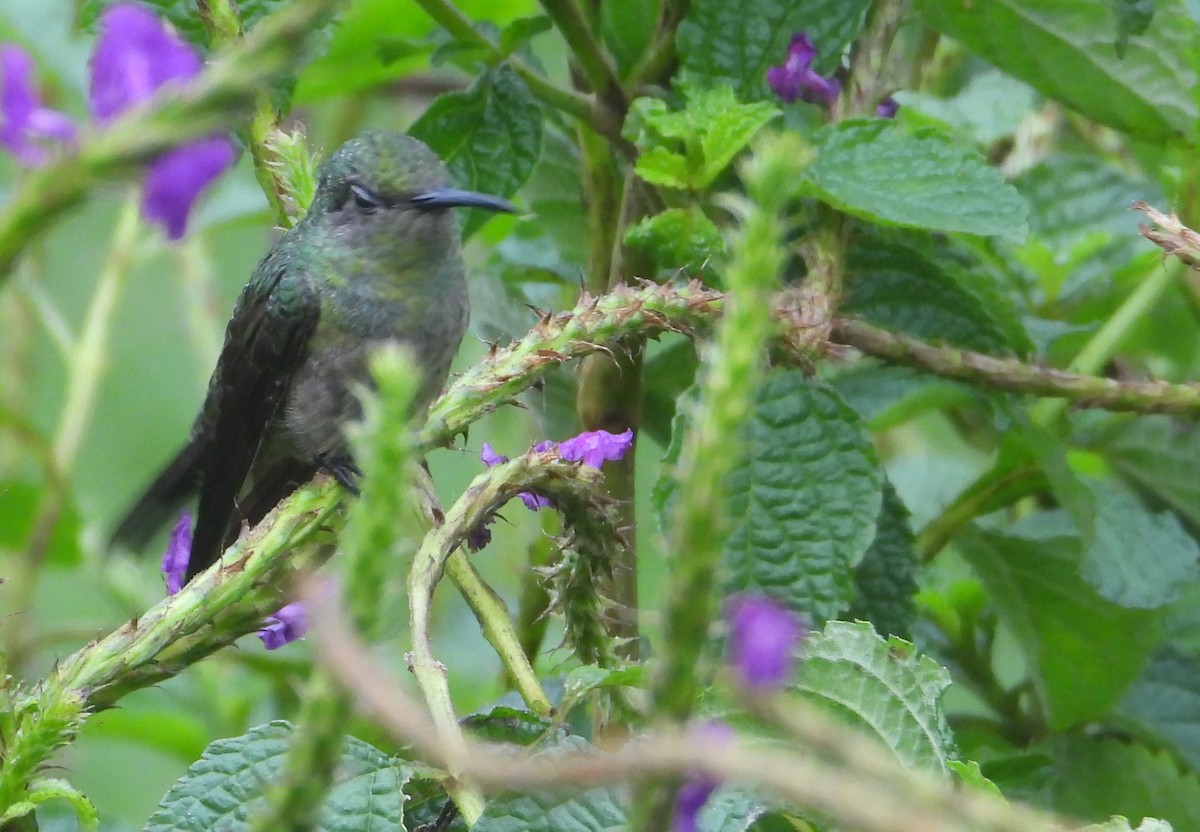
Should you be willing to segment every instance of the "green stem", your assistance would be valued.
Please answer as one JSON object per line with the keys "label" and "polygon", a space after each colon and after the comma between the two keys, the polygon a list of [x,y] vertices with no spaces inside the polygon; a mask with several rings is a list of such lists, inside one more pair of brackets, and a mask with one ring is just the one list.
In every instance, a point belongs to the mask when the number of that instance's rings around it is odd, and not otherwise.
{"label": "green stem", "polygon": [[593,91],[615,112],[623,114],[628,107],[629,98],[622,85],[614,63],[595,36],[592,29],[575,0],[540,0],[542,6],[563,36],[572,51],[575,61]]}
{"label": "green stem", "polygon": [[[1133,328],[1148,315],[1166,291],[1175,281],[1183,267],[1180,262],[1173,260],[1164,265],[1155,263],[1148,275],[1130,294],[1117,310],[1087,342],[1068,366],[1068,371],[1090,376],[1102,370],[1117,352]],[[1066,408],[1066,400],[1041,401],[1031,409],[1031,418],[1036,424],[1048,425],[1056,421]]]}
{"label": "green stem", "polygon": [[[25,611],[30,607],[40,569],[67,500],[72,476],[82,441],[94,412],[96,395],[107,368],[108,346],[118,299],[127,279],[139,232],[139,194],[135,191],[125,201],[119,214],[108,255],[101,270],[80,334],[73,344],[69,359],[65,401],[61,410],[61,419],[50,453],[50,477],[34,518],[23,554],[7,577],[11,609]],[[12,667],[19,670],[24,663],[23,632],[30,615],[13,616],[6,628],[6,647]]]}

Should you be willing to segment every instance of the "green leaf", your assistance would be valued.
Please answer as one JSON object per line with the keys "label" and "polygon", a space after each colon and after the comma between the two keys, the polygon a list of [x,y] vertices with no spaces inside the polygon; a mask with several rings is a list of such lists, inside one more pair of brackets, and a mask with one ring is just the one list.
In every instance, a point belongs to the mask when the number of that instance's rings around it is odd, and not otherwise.
{"label": "green leaf", "polygon": [[869,0],[693,0],[676,38],[682,69],[691,76],[711,86],[731,86],[737,97],[743,101],[775,98],[764,81],[769,66],[784,64],[789,40],[797,32],[807,32],[818,51],[814,68],[826,75],[839,66],[843,50],[860,32]]}
{"label": "green leaf", "polygon": [[763,127],[780,113],[775,106],[766,102],[740,103],[728,87],[706,88],[685,87],[685,108],[678,111],[669,111],[660,99],[639,99],[634,105],[631,118],[625,129],[644,150],[636,164],[638,174],[653,184],[698,191],[708,188]]}
{"label": "green leaf", "polygon": [[949,760],[948,766],[956,778],[957,782],[972,788],[989,793],[997,797],[1003,797],[1003,794],[996,784],[987,778],[983,773],[978,762],[973,760],[964,762],[959,760]]}
{"label": "green leaf", "polygon": [[1169,753],[1154,751],[1142,745],[1110,738],[1069,735],[1052,744],[1058,762],[1049,790],[1051,806],[1058,811],[1084,820],[1099,821],[1114,815],[1136,818],[1156,817],[1166,820],[1176,829],[1187,830],[1200,829],[1200,782],[1195,773],[1184,773]]}
{"label": "green leaf", "polygon": [[909,638],[917,616],[915,598],[917,591],[916,574],[919,562],[913,543],[913,534],[909,524],[909,513],[890,483],[885,480],[883,484],[883,499],[875,538],[863,559],[854,569],[855,598],[847,617],[868,620],[880,634]]}
{"label": "green leaf", "polygon": [[528,711],[501,706],[492,708],[484,713],[470,715],[462,720],[462,725],[481,740],[527,746],[537,742],[555,727],[554,723]]}
{"label": "green leaf", "polygon": [[599,3],[600,29],[603,42],[616,61],[619,72],[624,78],[643,57],[656,31],[659,16],[660,0],[622,0],[618,2]]}
{"label": "green leaf", "polygon": [[[277,721],[256,727],[242,736],[214,741],[164,797],[144,828],[144,832],[206,832],[213,829],[246,828],[247,819],[262,805],[262,793],[279,774],[293,728],[286,722]],[[412,775],[404,763],[359,740],[346,736],[334,784],[323,807],[318,827],[323,832],[349,832],[371,828],[402,829],[404,795],[402,789]]]}
{"label": "green leaf", "polygon": [[981,298],[932,258],[905,245],[882,241],[874,241],[851,249],[847,262],[850,277],[843,306],[845,312],[858,315],[878,326],[928,340],[939,341],[992,354],[1007,354],[1014,351],[1009,336]]}
{"label": "green leaf", "polygon": [[[468,91],[446,93],[438,97],[410,129],[410,133],[428,144],[446,163],[459,187],[505,197],[511,196],[529,177],[540,155],[542,139],[542,111],[523,81],[506,64],[487,71]],[[475,230],[491,215],[473,209],[464,225],[464,236]]]}
{"label": "green leaf", "polygon": [[1156,651],[1138,679],[1132,684],[1118,708],[1118,712],[1159,741],[1171,745],[1194,771],[1200,771],[1200,659],[1169,647]]}
{"label": "green leaf", "polygon": [[693,179],[693,173],[689,170],[688,161],[684,156],[660,145],[649,149],[639,155],[635,167],[637,174],[648,183],[661,186],[682,189],[689,188]]}
{"label": "green leaf", "polygon": [[552,29],[553,25],[549,17],[542,14],[530,17],[519,18],[510,23],[501,30],[498,42],[498,46],[502,54],[506,57],[524,46],[535,36]]}
{"label": "green leaf", "polygon": [[955,744],[941,705],[942,692],[952,683],[948,672],[928,657],[919,655],[912,644],[894,637],[883,640],[867,623],[828,622],[822,631],[807,638],[795,688],[809,699],[832,710],[837,715],[881,740],[904,765],[937,774],[948,774],[948,763],[956,757]]}
{"label": "green leaf", "polygon": [[[208,47],[208,33],[194,3],[189,0],[139,0],[139,4],[150,8],[167,21],[190,42],[199,46]],[[247,31],[270,12],[283,5],[283,0],[240,0],[237,4],[238,15]],[[106,8],[121,0],[84,0],[79,4],[78,23],[83,30],[92,31],[96,26],[100,16]]]}
{"label": "green leaf", "polygon": [[723,785],[716,790],[705,803],[697,818],[697,832],[744,832],[752,828],[757,828],[756,823],[766,812],[771,803],[761,795],[737,786]]}
{"label": "green leaf", "polygon": [[1163,197],[1160,187],[1149,178],[1134,175],[1097,157],[1096,156],[1057,156],[1040,163],[1022,174],[1013,183],[1030,204],[1030,231],[1064,258],[1073,247],[1104,232],[1111,237],[1137,239],[1138,216],[1128,209],[1138,199],[1162,205]]}
{"label": "green leaf", "polygon": [[1178,2],[1162,2],[1144,34],[1130,37],[1123,58],[1112,44],[1119,27],[1111,3],[1080,3],[1076,0],[990,0],[986,3],[966,4],[958,0],[918,0],[916,8],[930,25],[967,46],[985,60],[1088,117],[1144,140],[1158,142],[1193,132],[1198,110],[1192,91],[1198,82],[1193,60],[1197,46],[1197,28]]}
{"label": "green leaf", "polygon": [[[1048,534],[1034,539],[971,529],[959,538],[957,548],[978,575],[999,616],[1015,636],[1025,656],[1027,668],[1051,728],[1062,729],[1102,716],[1120,699],[1158,640],[1157,615],[1151,611],[1126,609],[1103,599],[1080,575],[1081,545],[1078,538]],[[1067,526],[1064,516],[1058,526]]]}
{"label": "green leaf", "polygon": [[909,119],[915,113],[938,121],[954,133],[984,149],[1015,134],[1021,122],[1037,104],[1037,96],[1029,86],[1001,72],[989,69],[973,76],[954,96],[947,98],[905,91],[896,95]]}
{"label": "green leaf", "polygon": [[[576,793],[533,793],[521,795],[504,795],[489,801],[483,815],[471,828],[471,832],[617,832],[626,828],[626,819],[617,790],[610,788],[596,788]],[[588,745],[578,737],[568,737],[562,744],[544,752],[544,756],[552,756],[562,750],[582,750]]]}
{"label": "green leaf", "polygon": [[893,122],[877,119],[843,121],[818,129],[813,138],[818,157],[804,172],[812,195],[846,212],[882,224],[993,236],[1019,242],[1025,237],[1027,207],[1022,197],[982,155],[931,130],[922,130],[910,135]]}
{"label": "green leaf", "polygon": [[760,389],[747,431],[745,457],[733,468],[727,484],[729,513],[735,521],[724,553],[725,591],[762,591],[820,621],[838,616],[854,600],[853,567],[860,562],[874,538],[882,500],[882,478],[872,441],[855,412],[830,389],[811,381],[798,371],[773,372]]}
{"label": "green leaf", "polygon": [[710,260],[724,253],[724,239],[717,227],[697,205],[686,208],[672,208],[642,220],[626,232],[625,243],[651,255],[662,269],[678,270],[691,274],[699,272]]}
{"label": "green leaf", "polygon": [[594,665],[584,665],[571,671],[565,678],[562,700],[559,710],[561,714],[567,715],[592,692],[611,687],[630,686],[635,687],[641,685],[644,675],[644,666],[638,665],[616,669],[607,669]]}
{"label": "green leaf", "polygon": [[1200,578],[1200,549],[1171,512],[1151,512],[1136,496],[1116,483],[1096,480],[1087,482],[1095,498],[1095,528],[1085,533],[1085,541],[1090,539],[1081,568],[1082,575],[1103,597],[1122,606],[1147,609],[1162,606],[1176,599],[1184,587]]}
{"label": "green leaf", "polygon": [[1116,48],[1118,57],[1124,58],[1130,36],[1141,35],[1145,32],[1154,16],[1157,0],[1111,0],[1117,19],[1117,31]]}
{"label": "green leaf", "polygon": [[642,373],[643,379],[642,430],[647,433],[661,446],[665,447],[671,442],[671,423],[675,416],[677,403],[681,395],[694,384],[698,363],[693,341],[686,337],[667,333],[660,342],[648,344]]}

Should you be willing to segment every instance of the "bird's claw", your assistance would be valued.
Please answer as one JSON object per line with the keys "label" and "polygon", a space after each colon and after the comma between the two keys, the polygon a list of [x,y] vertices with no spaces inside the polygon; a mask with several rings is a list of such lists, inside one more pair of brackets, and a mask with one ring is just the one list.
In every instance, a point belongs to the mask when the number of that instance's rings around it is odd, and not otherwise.
{"label": "bird's claw", "polygon": [[334,456],[322,458],[320,468],[331,476],[346,490],[355,496],[360,494],[359,482],[363,475],[362,471],[350,456]]}

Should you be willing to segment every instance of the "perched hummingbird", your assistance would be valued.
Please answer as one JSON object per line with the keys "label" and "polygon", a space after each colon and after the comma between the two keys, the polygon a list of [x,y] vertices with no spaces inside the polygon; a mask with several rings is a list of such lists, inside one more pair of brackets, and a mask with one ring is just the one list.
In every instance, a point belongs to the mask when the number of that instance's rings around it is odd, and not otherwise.
{"label": "perched hummingbird", "polygon": [[133,506],[113,533],[112,542],[140,548],[195,491],[200,494],[187,580],[216,561],[244,523],[254,524],[282,498],[322,469],[355,494],[360,473],[351,456],[343,427],[361,415],[354,388],[370,383],[366,360],[374,348],[388,341],[401,341],[411,349],[424,376],[414,409],[424,410],[441,388],[466,329],[469,307],[459,227],[449,207],[470,207],[513,212],[513,205],[497,197],[450,188],[446,167],[423,143],[407,135],[367,130],[338,149],[320,169],[318,185],[308,214],[282,237],[255,268],[236,305],[206,397],[186,445]]}

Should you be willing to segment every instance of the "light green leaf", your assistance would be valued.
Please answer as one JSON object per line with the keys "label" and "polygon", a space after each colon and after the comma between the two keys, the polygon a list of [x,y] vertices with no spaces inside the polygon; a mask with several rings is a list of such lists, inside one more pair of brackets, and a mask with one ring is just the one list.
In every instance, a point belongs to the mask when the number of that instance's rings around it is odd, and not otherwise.
{"label": "light green leaf", "polygon": [[1160,142],[1175,136],[1192,134],[1197,116],[1196,102],[1192,92],[1198,80],[1193,61],[1198,42],[1197,27],[1178,2],[1161,2],[1144,34],[1130,36],[1123,58],[1113,44],[1120,29],[1111,3],[1081,3],[1076,0],[989,0],[985,3],[967,4],[959,0],[917,0],[916,9],[931,26],[966,45],[985,60],[1088,117],[1145,140]]}
{"label": "light green leaf", "polygon": [[795,688],[809,699],[832,710],[837,715],[881,740],[903,764],[937,774],[947,774],[949,762],[957,756],[953,738],[941,705],[941,695],[951,682],[949,673],[930,658],[917,654],[913,644],[894,637],[884,640],[868,624],[830,621],[822,631],[807,638]]}
{"label": "light green leaf", "polygon": [[882,477],[871,439],[857,415],[828,388],[811,381],[798,371],[773,372],[759,391],[754,413],[749,420],[744,457],[734,468],[727,483],[729,512],[735,521],[724,553],[725,591],[762,591],[820,621],[838,616],[854,599],[853,570],[874,540],[882,499]]}
{"label": "light green leaf", "polygon": [[[958,539],[957,548],[979,577],[1000,618],[1014,634],[1024,654],[1028,671],[1051,728],[1062,729],[1097,718],[1108,711],[1123,695],[1158,640],[1157,614],[1149,611],[1127,609],[1105,600],[1080,576],[1081,545],[1078,537],[1039,535],[1036,540],[971,529]],[[1070,527],[1065,517],[1056,525]]]}
{"label": "light green leaf", "polygon": [[1171,512],[1152,512],[1133,494],[1116,482],[1087,481],[1095,499],[1094,528],[1085,534],[1085,541],[1090,539],[1081,568],[1082,575],[1104,598],[1126,607],[1151,608],[1163,606],[1178,597],[1184,587],[1200,578],[1200,548]]}
{"label": "light green leaf", "polygon": [[688,161],[685,157],[662,146],[656,146],[640,154],[635,165],[635,170],[640,177],[651,184],[687,190],[695,176],[688,166]]}
{"label": "light green leaf", "polygon": [[994,236],[1018,242],[1025,237],[1027,208],[1024,199],[982,155],[928,129],[909,135],[893,122],[877,119],[844,121],[821,128],[813,137],[818,157],[804,173],[813,195],[841,210],[883,224]]}
{"label": "light green leaf", "polygon": [[803,31],[809,35],[817,50],[815,69],[827,75],[840,64],[843,49],[859,34],[869,2],[865,0],[694,0],[677,34],[677,46],[683,70],[711,86],[731,86],[740,100],[774,99],[765,82],[767,68],[785,62],[789,40],[795,33]]}
{"label": "light green leaf", "polygon": [[571,671],[565,679],[562,700],[559,709],[561,714],[568,714],[592,692],[610,687],[627,686],[640,686],[644,677],[644,666],[638,665],[616,669],[607,669],[594,665],[584,665]]}
{"label": "light green leaf", "polygon": [[[507,64],[487,71],[468,91],[446,93],[438,97],[410,129],[410,133],[430,146],[446,163],[459,187],[505,197],[511,196],[529,177],[541,153],[543,112],[525,84]],[[476,230],[490,215],[473,208],[464,224],[464,235]]]}
{"label": "light green leaf", "polygon": [[[293,729],[287,722],[277,721],[256,727],[242,736],[214,741],[163,798],[143,832],[201,832],[221,828],[244,828],[248,818],[262,805],[263,788],[269,787],[279,774]],[[404,785],[412,775],[404,763],[353,737],[346,737],[335,781],[323,807],[318,827],[323,832],[349,832],[371,828],[401,829],[403,817]]]}
{"label": "light green leaf", "polygon": [[1107,737],[1091,737],[1074,734],[1062,738],[1052,744],[1058,763],[1049,786],[1049,794],[1052,808],[1065,814],[1085,820],[1100,821],[1115,815],[1134,818],[1161,818],[1180,830],[1200,830],[1200,780],[1195,773],[1182,771],[1171,753],[1152,750],[1141,744]]}
{"label": "light green leaf", "polygon": [[875,538],[863,559],[854,569],[855,599],[846,618],[857,618],[870,621],[878,633],[908,638],[917,616],[914,598],[918,589],[916,576],[919,560],[913,544],[913,535],[909,523],[909,513],[890,483],[885,480],[883,484],[883,499]]}
{"label": "light green leaf", "polygon": [[498,46],[502,54],[507,56],[525,45],[535,36],[552,29],[553,25],[549,17],[542,14],[530,17],[519,18],[502,28],[498,42]]}
{"label": "light green leaf", "polygon": [[1200,659],[1169,647],[1156,651],[1138,679],[1132,684],[1118,708],[1118,712],[1135,723],[1143,731],[1150,732],[1157,740],[1172,746],[1194,771],[1200,771]]}
{"label": "light green leaf", "polygon": [[671,208],[656,215],[645,218],[626,232],[625,243],[651,255],[661,268],[683,271],[690,274],[699,272],[710,260],[724,253],[724,239],[717,227],[697,205],[686,208]]}

